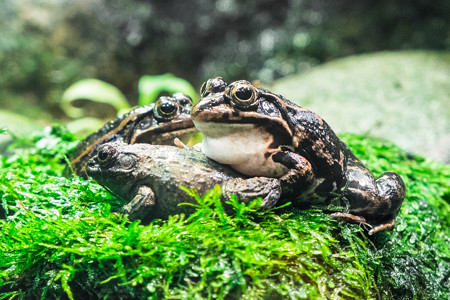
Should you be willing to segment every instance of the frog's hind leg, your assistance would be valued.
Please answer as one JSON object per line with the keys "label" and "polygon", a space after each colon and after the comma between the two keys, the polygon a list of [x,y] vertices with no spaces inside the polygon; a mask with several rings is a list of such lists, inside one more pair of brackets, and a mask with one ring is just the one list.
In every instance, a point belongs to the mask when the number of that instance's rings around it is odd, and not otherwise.
{"label": "frog's hind leg", "polygon": [[352,214],[340,212],[336,213],[331,214],[331,218],[333,219],[345,221],[350,223],[354,223],[358,224],[362,223],[366,223],[366,221],[364,217],[358,216]]}
{"label": "frog's hind leg", "polygon": [[385,202],[390,204],[389,211],[391,216],[395,218],[399,211],[405,197],[406,191],[404,183],[401,177],[397,173],[393,172],[384,173],[376,179],[375,183],[377,187],[379,197],[385,199]]}
{"label": "frog's hind leg", "polygon": [[403,201],[405,197],[405,186],[403,181],[397,173],[393,172],[386,172],[377,178],[375,182],[377,188],[378,196],[381,200],[380,202],[385,204],[384,210],[385,216],[381,213],[379,220],[383,220],[382,222],[378,222],[369,232],[369,236],[377,232],[386,230],[387,231],[393,230],[395,226],[395,218],[399,211]]}
{"label": "frog's hind leg", "polygon": [[344,197],[348,202],[348,213],[339,213],[331,215],[333,218],[355,223],[370,225],[369,235],[371,235],[379,231],[386,230],[392,230],[395,225],[395,218],[399,210],[405,196],[405,187],[403,182],[399,175],[393,172],[387,172],[375,179],[371,172],[356,159],[352,159],[348,162],[346,174],[347,183],[344,191]]}
{"label": "frog's hind leg", "polygon": [[349,213],[338,212],[330,215],[331,218],[337,220],[345,221],[351,223],[353,223],[366,226],[370,228],[372,228],[374,227],[367,223],[365,218],[361,216],[354,215]]}

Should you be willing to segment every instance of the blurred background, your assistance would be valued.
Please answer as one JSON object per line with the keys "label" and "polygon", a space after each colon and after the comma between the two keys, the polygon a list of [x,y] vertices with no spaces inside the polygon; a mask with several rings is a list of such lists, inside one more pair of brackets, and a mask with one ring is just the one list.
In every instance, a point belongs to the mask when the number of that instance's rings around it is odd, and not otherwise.
{"label": "blurred background", "polygon": [[[351,131],[390,139],[410,151],[421,153],[442,161],[450,162],[450,55],[450,0],[400,0],[396,1],[382,0],[251,0],[247,1],[227,0],[195,0],[187,1],[165,0],[146,1],[132,0],[0,0],[0,109],[34,119],[32,124],[49,125],[55,120],[70,121],[61,109],[60,102],[64,92],[72,83],[85,78],[96,78],[116,86],[133,105],[137,105],[138,93],[137,87],[140,76],[171,73],[188,81],[198,90],[202,82],[211,77],[222,76],[228,81],[242,79],[257,80],[302,105],[313,109],[325,118],[338,132]],[[106,119],[114,117],[115,110],[97,109],[96,117]],[[417,111],[411,113],[404,112],[410,106]]]}

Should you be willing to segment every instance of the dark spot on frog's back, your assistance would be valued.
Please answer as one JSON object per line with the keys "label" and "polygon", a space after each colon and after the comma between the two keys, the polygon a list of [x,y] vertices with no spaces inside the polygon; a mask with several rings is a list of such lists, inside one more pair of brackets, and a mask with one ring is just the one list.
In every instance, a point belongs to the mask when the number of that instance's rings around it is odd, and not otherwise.
{"label": "dark spot on frog's back", "polygon": [[321,117],[320,120],[317,115],[314,112],[310,111],[302,111],[302,114],[298,114],[294,115],[296,119],[299,124],[303,124],[308,128],[314,128],[318,129],[322,122],[322,121]]}
{"label": "dark spot on frog's back", "polygon": [[261,100],[261,104],[260,105],[257,109],[257,113],[267,115],[273,117],[281,117],[281,113],[279,109],[272,103],[266,100]]}

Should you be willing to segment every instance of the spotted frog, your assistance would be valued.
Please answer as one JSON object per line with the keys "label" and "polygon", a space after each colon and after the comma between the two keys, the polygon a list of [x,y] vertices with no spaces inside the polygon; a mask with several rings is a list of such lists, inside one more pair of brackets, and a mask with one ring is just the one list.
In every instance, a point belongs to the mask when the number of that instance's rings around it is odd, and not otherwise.
{"label": "spotted frog", "polygon": [[[138,107],[123,115],[107,123],[101,128],[87,137],[77,145],[75,149],[68,154],[72,169],[74,173],[82,177],[86,178],[85,167],[88,160],[95,154],[100,146],[105,143],[117,141],[122,141],[129,144],[139,143],[160,144],[172,144],[174,137],[182,138],[196,131],[190,116],[190,111],[193,103],[190,97],[180,93],[175,93],[172,97],[164,96],[160,97],[155,103],[149,105]],[[70,168],[66,168],[65,175],[70,174]]]}
{"label": "spotted frog", "polygon": [[89,160],[86,168],[87,174],[115,195],[128,202],[121,211],[129,215],[130,219],[140,219],[145,221],[155,218],[164,218],[175,213],[192,213],[194,210],[192,206],[178,204],[183,203],[195,203],[195,200],[179,187],[194,188],[201,196],[219,184],[222,189],[222,199],[225,203],[234,194],[238,201],[247,203],[259,197],[262,198],[260,209],[264,210],[273,207],[278,201],[281,195],[281,186],[278,179],[263,177],[253,177],[249,178],[240,174],[229,167],[207,158],[202,152],[189,148],[182,149],[174,146],[162,145],[138,144],[130,145],[120,142],[106,143],[99,147],[97,155]]}
{"label": "spotted frog", "polygon": [[241,80],[228,84],[222,78],[218,77],[205,82],[201,89],[201,101],[192,109],[191,116],[197,129],[203,133],[204,137],[201,148],[204,154],[217,162],[229,165],[237,171],[250,176],[263,176],[279,178],[282,184],[282,193],[293,200],[297,205],[329,203],[332,198],[336,199],[336,195],[340,195],[347,207],[346,211],[332,214],[331,218],[368,225],[370,235],[382,230],[392,230],[395,225],[395,220],[405,196],[405,186],[400,176],[393,172],[387,172],[376,178],[338,137],[325,121],[315,113],[265,89],[256,87],[247,81]]}

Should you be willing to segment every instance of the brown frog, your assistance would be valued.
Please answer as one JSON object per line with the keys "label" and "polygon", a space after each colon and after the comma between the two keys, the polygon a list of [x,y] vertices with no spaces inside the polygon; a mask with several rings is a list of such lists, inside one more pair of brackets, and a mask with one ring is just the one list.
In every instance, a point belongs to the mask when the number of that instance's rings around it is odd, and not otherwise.
{"label": "brown frog", "polygon": [[[107,123],[101,128],[87,137],[77,145],[75,149],[68,154],[73,172],[86,179],[85,168],[87,162],[102,144],[117,141],[122,141],[129,144],[139,143],[160,144],[172,144],[174,137],[182,138],[187,136],[196,131],[190,116],[190,111],[193,103],[190,97],[180,93],[175,93],[172,97],[162,96],[154,103],[149,105],[138,107],[123,115]],[[66,175],[70,174],[70,169],[68,166],[64,172]]]}
{"label": "brown frog", "polygon": [[315,113],[263,88],[257,88],[247,81],[241,80],[228,84],[222,78],[218,77],[205,82],[201,89],[201,101],[192,109],[191,116],[195,125],[204,135],[201,147],[206,156],[218,162],[229,165],[241,173],[251,176],[265,176],[279,178],[282,183],[282,193],[300,206],[310,203],[326,204],[339,193],[347,207],[347,211],[332,214],[332,218],[369,225],[369,235],[382,230],[392,230],[395,225],[395,220],[405,196],[405,186],[400,176],[393,172],[387,172],[376,178],[337,136],[325,121]]}
{"label": "brown frog", "polygon": [[259,197],[263,198],[259,209],[267,209],[272,207],[278,202],[281,192],[279,179],[263,177],[246,177],[227,166],[218,163],[208,158],[202,153],[191,148],[178,148],[174,146],[162,145],[138,144],[130,145],[119,142],[105,144],[99,147],[97,155],[90,159],[86,168],[87,174],[115,195],[129,202],[123,207],[122,212],[129,214],[130,219],[141,219],[145,221],[155,218],[164,218],[172,214],[183,213],[189,214],[195,210],[192,206],[178,204],[185,203],[196,203],[194,198],[190,196],[179,187],[194,188],[201,195],[212,189],[216,185],[220,185],[222,189],[221,201],[225,202],[230,199],[231,195],[235,194],[238,201],[247,203]]}

